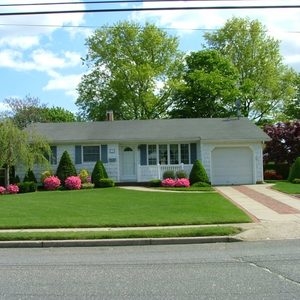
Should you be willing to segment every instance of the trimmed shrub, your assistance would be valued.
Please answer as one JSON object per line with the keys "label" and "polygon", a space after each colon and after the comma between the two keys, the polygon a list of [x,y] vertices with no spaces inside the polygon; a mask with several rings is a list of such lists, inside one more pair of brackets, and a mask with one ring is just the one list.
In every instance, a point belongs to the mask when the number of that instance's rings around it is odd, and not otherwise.
{"label": "trimmed shrub", "polygon": [[295,161],[291,167],[288,179],[288,181],[293,182],[295,178],[300,178],[300,157],[298,157]]}
{"label": "trimmed shrub", "polygon": [[19,189],[19,193],[23,193],[36,192],[37,188],[37,186],[35,182],[23,182],[18,184]]}
{"label": "trimmed shrub", "polygon": [[11,181],[11,183],[17,184],[21,182],[20,178],[17,174]]}
{"label": "trimmed shrub", "polygon": [[6,189],[2,186],[0,186],[0,195],[4,195],[6,191]]}
{"label": "trimmed shrub", "polygon": [[152,187],[160,187],[161,185],[161,180],[159,179],[154,179],[149,181],[149,186]]}
{"label": "trimmed shrub", "polygon": [[193,184],[192,187],[210,187],[212,186],[208,183],[204,182],[197,182]]}
{"label": "trimmed shrub", "polygon": [[161,181],[161,185],[164,187],[174,187],[176,182],[175,179],[171,178],[167,178]]}
{"label": "trimmed shrub", "polygon": [[60,180],[62,184],[63,186],[64,184],[66,179],[71,176],[77,176],[77,173],[74,165],[67,151],[64,151],[60,160],[59,164],[57,168],[56,175]]}
{"label": "trimmed shrub", "polygon": [[192,169],[189,176],[190,184],[192,185],[195,183],[200,182],[204,182],[210,184],[207,174],[200,160],[196,160],[193,165]]}
{"label": "trimmed shrub", "polygon": [[168,170],[164,172],[163,175],[163,179],[165,179],[170,178],[175,179],[175,172],[172,170]]}
{"label": "trimmed shrub", "polygon": [[81,171],[80,169],[79,176],[81,180],[81,183],[88,183],[89,181],[89,173],[86,169],[82,169]]}
{"label": "trimmed shrub", "polygon": [[102,178],[104,179],[100,179],[98,185],[99,188],[101,188],[114,187],[115,184],[113,180],[109,178]]}
{"label": "trimmed shrub", "polygon": [[178,179],[184,178],[188,178],[187,173],[185,171],[181,170],[179,171],[177,171],[176,174],[176,178],[180,178]]}
{"label": "trimmed shrub", "polygon": [[99,184],[100,180],[103,179],[108,178],[108,176],[104,166],[102,162],[103,161],[98,160],[96,163],[92,172],[91,178],[91,182],[94,183],[95,187],[95,188],[100,187]]}
{"label": "trimmed shrub", "polygon": [[60,179],[56,176],[52,176],[45,178],[44,183],[43,181],[44,187],[47,190],[56,190],[60,187],[61,183]]}
{"label": "trimmed shrub", "polygon": [[19,187],[15,184],[11,184],[7,186],[6,191],[8,194],[17,194],[19,191]]}
{"label": "trimmed shrub", "polygon": [[28,169],[28,170],[24,177],[23,182],[32,182],[37,183],[37,181],[33,171],[30,169]]}
{"label": "trimmed shrub", "polygon": [[65,187],[70,190],[79,190],[81,187],[81,179],[77,176],[72,176],[68,177],[65,181]]}

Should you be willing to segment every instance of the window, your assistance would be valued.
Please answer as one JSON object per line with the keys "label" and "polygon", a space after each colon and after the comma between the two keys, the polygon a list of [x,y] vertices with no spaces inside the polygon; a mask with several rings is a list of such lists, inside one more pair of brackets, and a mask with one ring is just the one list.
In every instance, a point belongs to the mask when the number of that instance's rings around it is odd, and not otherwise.
{"label": "window", "polygon": [[168,145],[159,145],[159,163],[162,164],[168,164]]}
{"label": "window", "polygon": [[50,146],[50,158],[47,152],[45,155],[44,155],[48,161],[49,161],[51,165],[56,165],[57,163],[57,146]]}
{"label": "window", "polygon": [[156,145],[148,145],[148,164],[151,165],[156,165],[157,163],[157,149]]}
{"label": "window", "polygon": [[82,147],[83,151],[83,162],[95,162],[100,159],[100,147],[98,146],[84,146]]}
{"label": "window", "polygon": [[190,163],[189,156],[189,144],[180,144],[180,156],[181,160],[180,162],[185,164],[189,164]]}
{"label": "window", "polygon": [[196,152],[196,143],[190,144],[161,144],[157,145],[155,144],[145,145],[141,145],[140,150],[141,148],[141,165],[156,165],[157,163],[162,164],[178,164],[182,163],[187,164],[191,164],[196,158],[197,153]]}
{"label": "window", "polygon": [[170,164],[178,164],[179,162],[179,157],[178,144],[171,144],[169,145],[170,151]]}

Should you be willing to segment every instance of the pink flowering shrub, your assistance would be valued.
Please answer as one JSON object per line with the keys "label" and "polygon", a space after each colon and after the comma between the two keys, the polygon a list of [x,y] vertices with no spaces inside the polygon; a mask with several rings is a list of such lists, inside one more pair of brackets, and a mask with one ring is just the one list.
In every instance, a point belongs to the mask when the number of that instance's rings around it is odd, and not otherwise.
{"label": "pink flowering shrub", "polygon": [[1,195],[5,194],[6,190],[3,186],[0,186],[0,195]]}
{"label": "pink flowering shrub", "polygon": [[175,179],[169,178],[165,178],[167,179],[162,180],[161,185],[164,187],[190,187],[190,184],[189,179],[185,178],[179,178]]}
{"label": "pink flowering shrub", "polygon": [[165,187],[174,187],[176,182],[174,179],[170,178],[165,178],[167,179],[162,180],[161,185]]}
{"label": "pink flowering shrub", "polygon": [[65,181],[65,186],[67,189],[74,190],[79,190],[81,187],[81,178],[77,176],[72,176],[68,177]]}
{"label": "pink flowering shrub", "polygon": [[43,184],[44,184],[44,188],[47,190],[55,190],[59,188],[61,184],[61,183],[60,179],[56,176],[50,176],[45,178]]}
{"label": "pink flowering shrub", "polygon": [[6,189],[7,193],[11,194],[15,194],[19,192],[19,187],[15,184],[11,184],[9,185],[8,185]]}
{"label": "pink flowering shrub", "polygon": [[189,179],[185,178],[177,178],[175,182],[175,187],[190,187],[190,184]]}

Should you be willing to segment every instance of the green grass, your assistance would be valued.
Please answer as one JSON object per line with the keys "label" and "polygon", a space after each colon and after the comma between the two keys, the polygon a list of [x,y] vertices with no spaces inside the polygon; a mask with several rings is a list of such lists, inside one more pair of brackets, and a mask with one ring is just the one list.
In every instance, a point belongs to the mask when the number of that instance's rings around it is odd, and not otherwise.
{"label": "green grass", "polygon": [[117,188],[108,188],[104,189],[97,189],[73,191],[39,192],[34,193],[0,196],[0,228],[60,228],[91,227],[118,227],[170,225],[212,224],[237,223],[251,222],[251,218],[218,193],[175,193],[147,192],[128,190]]}
{"label": "green grass", "polygon": [[230,226],[211,226],[213,227],[195,228],[164,229],[146,230],[133,230],[103,231],[59,232],[18,232],[0,233],[0,240],[3,241],[26,240],[59,240],[100,239],[136,238],[154,238],[177,237],[192,237],[215,236],[227,236],[236,234],[242,231],[241,229]]}
{"label": "green grass", "polygon": [[300,194],[300,184],[291,183],[287,181],[277,181],[273,187],[272,185],[272,188],[285,193],[290,194]]}
{"label": "green grass", "polygon": [[[213,187],[210,186],[206,187],[192,187],[192,186],[187,188],[183,187],[160,187],[156,189],[164,190],[178,191],[183,192],[201,192],[213,192],[215,191]],[[155,189],[157,188],[153,188]]]}

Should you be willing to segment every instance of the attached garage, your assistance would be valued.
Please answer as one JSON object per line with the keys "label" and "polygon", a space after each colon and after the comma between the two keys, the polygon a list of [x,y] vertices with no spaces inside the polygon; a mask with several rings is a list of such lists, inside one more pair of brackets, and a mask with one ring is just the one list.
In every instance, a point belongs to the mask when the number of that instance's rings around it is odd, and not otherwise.
{"label": "attached garage", "polygon": [[221,185],[244,184],[254,184],[253,167],[253,151],[248,147],[217,147],[212,150],[211,155],[211,181],[213,185]]}

